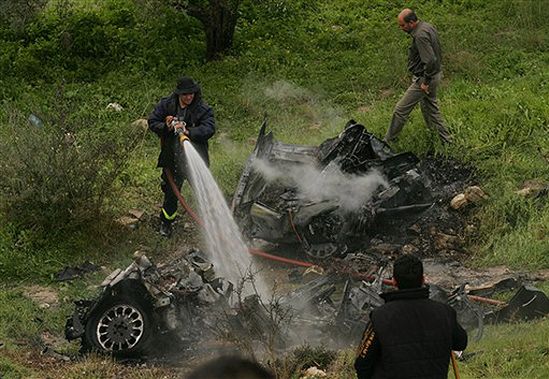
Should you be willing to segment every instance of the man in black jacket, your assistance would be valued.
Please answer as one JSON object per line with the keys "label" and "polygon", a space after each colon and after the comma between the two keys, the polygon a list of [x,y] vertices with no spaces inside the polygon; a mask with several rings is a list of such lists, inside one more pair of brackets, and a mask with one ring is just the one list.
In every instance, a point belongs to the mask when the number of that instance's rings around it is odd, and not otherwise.
{"label": "man in black jacket", "polygon": [[414,11],[410,9],[404,9],[398,16],[398,22],[400,29],[407,33],[413,38],[408,55],[408,69],[412,76],[412,83],[395,107],[390,125],[384,140],[389,143],[398,135],[403,128],[411,111],[419,103],[425,121],[427,126],[437,131],[442,141],[446,143],[451,143],[451,136],[444,124],[437,101],[436,93],[442,78],[442,53],[437,31],[432,25],[418,19]]}
{"label": "man in black jacket", "polygon": [[215,122],[213,112],[209,105],[202,100],[200,87],[194,80],[188,77],[181,77],[178,82],[175,90],[171,95],[160,100],[148,119],[149,129],[158,135],[161,140],[161,150],[157,166],[163,168],[161,189],[164,193],[164,200],[160,215],[160,233],[168,238],[171,234],[171,225],[176,216],[177,206],[177,198],[167,180],[166,170],[170,171],[173,175],[176,186],[180,190],[186,176],[185,159],[183,150],[176,133],[183,133],[187,135],[195,148],[209,166],[208,141],[215,133]]}
{"label": "man in black jacket", "polygon": [[429,288],[424,286],[423,265],[417,257],[410,255],[403,255],[396,260],[393,267],[393,274],[398,290],[382,294],[386,304],[372,311],[370,318],[357,353],[355,363],[358,379],[377,378],[388,378],[395,379],[402,378],[447,379],[451,350],[461,351],[465,349],[467,344],[467,334],[457,321],[455,310],[449,306],[429,299]]}

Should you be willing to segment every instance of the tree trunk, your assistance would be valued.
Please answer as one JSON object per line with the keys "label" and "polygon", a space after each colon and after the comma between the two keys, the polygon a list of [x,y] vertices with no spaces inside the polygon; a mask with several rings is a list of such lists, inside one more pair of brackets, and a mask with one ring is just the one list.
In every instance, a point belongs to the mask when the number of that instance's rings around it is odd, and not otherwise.
{"label": "tree trunk", "polygon": [[189,15],[198,19],[203,25],[206,36],[206,56],[207,60],[214,60],[218,59],[232,47],[234,33],[238,16],[238,7],[241,0],[208,0],[209,5],[194,5],[190,1],[187,10]]}

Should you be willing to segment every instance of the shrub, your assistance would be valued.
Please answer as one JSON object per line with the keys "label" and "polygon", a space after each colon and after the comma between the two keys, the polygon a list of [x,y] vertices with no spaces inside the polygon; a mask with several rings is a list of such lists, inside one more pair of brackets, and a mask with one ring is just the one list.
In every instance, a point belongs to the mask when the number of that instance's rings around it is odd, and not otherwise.
{"label": "shrub", "polygon": [[41,10],[47,2],[47,0],[12,0],[8,1],[4,1],[0,2],[0,32],[7,33],[17,33],[23,30],[27,24],[31,22]]}
{"label": "shrub", "polygon": [[101,212],[104,201],[115,194],[111,191],[116,179],[125,166],[133,144],[129,126],[118,125],[114,128],[104,128],[104,124],[112,123],[115,116],[106,112],[94,114],[77,113],[73,111],[79,108],[77,101],[66,98],[62,87],[57,96],[57,103],[50,112],[43,117],[43,125],[31,125],[21,111],[8,104],[7,123],[2,129],[4,135],[0,143],[0,167],[1,187],[3,196],[2,209],[7,221],[21,227],[51,233],[62,233],[79,227],[84,223],[97,219]]}

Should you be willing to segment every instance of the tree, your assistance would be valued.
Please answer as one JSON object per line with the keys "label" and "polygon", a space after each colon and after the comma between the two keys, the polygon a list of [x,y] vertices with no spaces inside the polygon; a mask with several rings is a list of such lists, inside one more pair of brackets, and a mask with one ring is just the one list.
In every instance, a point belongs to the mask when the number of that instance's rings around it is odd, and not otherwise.
{"label": "tree", "polygon": [[235,29],[238,18],[238,8],[242,0],[172,0],[171,5],[178,9],[199,20],[203,25],[206,36],[206,57],[209,61],[218,59],[231,48]]}
{"label": "tree", "polygon": [[41,11],[47,2],[47,0],[0,0],[0,21],[1,29],[6,27],[12,31],[17,32],[22,31],[27,24],[34,19],[37,13]]}

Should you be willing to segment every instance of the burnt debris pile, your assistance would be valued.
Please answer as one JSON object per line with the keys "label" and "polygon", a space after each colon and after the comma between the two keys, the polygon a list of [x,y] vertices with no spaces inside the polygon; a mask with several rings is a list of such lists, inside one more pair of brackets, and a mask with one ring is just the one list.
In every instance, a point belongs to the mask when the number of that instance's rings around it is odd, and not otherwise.
{"label": "burnt debris pile", "polygon": [[410,252],[426,255],[445,252],[451,255],[462,252],[463,213],[449,209],[450,198],[472,183],[472,170],[465,165],[431,156],[422,161],[410,152],[395,154],[389,146],[366,130],[364,126],[350,120],[340,135],[317,146],[306,146],[287,144],[276,141],[272,133],[265,133],[265,123],[260,131],[255,149],[248,161],[239,182],[232,205],[236,220],[248,239],[277,248],[294,246],[293,250],[304,251],[313,258],[341,257],[353,251],[387,254]]}
{"label": "burnt debris pile", "polygon": [[[380,293],[390,290],[390,273],[386,272],[387,263],[360,253],[347,255],[346,259],[368,269],[358,273],[332,271],[319,275],[298,285],[293,291],[266,299],[254,294],[243,296],[242,283],[234,285],[216,275],[210,262],[198,250],[189,250],[159,267],[142,254],[136,253],[135,259],[125,270],[117,269],[102,282],[100,293],[94,300],[77,300],[75,312],[67,321],[65,332],[68,340],[81,339],[82,352],[94,351],[113,355],[118,358],[156,359],[162,356],[180,357],[182,352],[189,355],[200,354],[215,341],[227,342],[245,352],[258,356],[267,353],[279,352],[301,345],[329,345],[335,348],[355,345],[373,309],[383,304]],[[481,338],[484,323],[504,322],[545,317],[549,311],[549,301],[544,293],[512,277],[490,285],[470,288],[463,284],[450,291],[431,283],[430,296],[435,300],[450,304],[457,312],[460,323],[470,330],[476,329],[476,337]],[[515,291],[515,295],[507,302],[485,298],[505,291]]]}
{"label": "burnt debris pile", "polygon": [[[100,292],[94,300],[77,300],[74,314],[66,321],[66,337],[70,340],[81,339],[82,352],[97,351],[119,357],[153,357],[166,353],[166,348],[200,354],[211,341],[222,340],[254,355],[283,350],[300,345],[329,345],[334,347],[355,345],[373,309],[384,302],[379,294],[392,288],[391,273],[386,270],[393,256],[406,253],[436,257],[437,262],[429,262],[430,295],[433,299],[450,304],[457,312],[460,322],[480,338],[485,323],[545,317],[549,312],[549,301],[544,293],[528,285],[529,281],[511,277],[489,285],[457,275],[459,262],[450,258],[463,253],[463,231],[471,227],[467,222],[468,204],[482,200],[486,195],[474,185],[473,170],[462,164],[430,155],[421,160],[411,153],[396,153],[362,126],[351,120],[340,135],[317,146],[301,146],[278,142],[262,125],[255,149],[246,164],[233,199],[232,208],[235,218],[249,242],[272,247],[272,252],[283,254],[304,252],[318,265],[286,258],[308,268],[288,271],[293,290],[266,298],[263,292],[243,290],[253,287],[258,274],[247,273],[236,284],[218,275],[221,266],[216,267],[198,250],[190,250],[161,265],[151,262],[143,253],[136,253],[134,261],[125,269],[117,269],[102,282]],[[516,291],[508,302],[488,298],[502,291]],[[439,270],[449,282],[436,278],[432,265],[446,261]],[[274,257],[258,249],[250,249],[250,253],[261,251],[261,256]]]}
{"label": "burnt debris pile", "polygon": [[94,351],[108,353],[118,357],[139,357],[155,354],[162,350],[158,343],[167,338],[179,342],[178,347],[185,346],[202,338],[210,325],[215,325],[217,313],[230,309],[228,301],[232,296],[233,284],[215,275],[212,265],[200,251],[192,250],[159,267],[150,261],[143,253],[136,252],[134,261],[125,269],[116,269],[102,282],[100,294],[93,300],[77,300],[74,314],[67,321],[65,332],[67,340],[81,339],[83,352]]}

